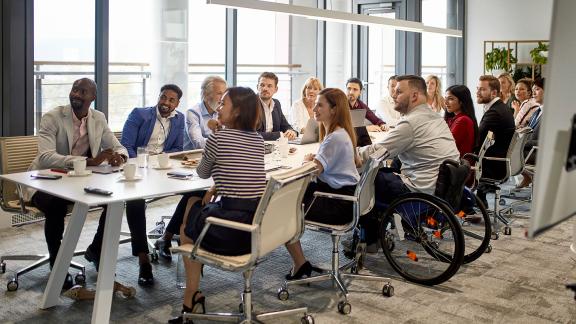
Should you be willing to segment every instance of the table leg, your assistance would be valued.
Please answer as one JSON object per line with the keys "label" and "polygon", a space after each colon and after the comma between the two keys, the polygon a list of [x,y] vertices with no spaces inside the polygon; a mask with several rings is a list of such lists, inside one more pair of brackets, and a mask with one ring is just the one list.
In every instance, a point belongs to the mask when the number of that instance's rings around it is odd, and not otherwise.
{"label": "table leg", "polygon": [[75,203],[69,223],[66,227],[62,242],[45,290],[41,301],[40,308],[44,309],[52,307],[58,304],[61,291],[69,265],[71,261],[89,209],[88,205],[80,203]]}
{"label": "table leg", "polygon": [[92,323],[109,323],[113,293],[113,287],[119,243],[119,239],[122,221],[124,206],[124,202],[115,202],[108,205],[103,240],[98,277],[95,300],[92,316]]}

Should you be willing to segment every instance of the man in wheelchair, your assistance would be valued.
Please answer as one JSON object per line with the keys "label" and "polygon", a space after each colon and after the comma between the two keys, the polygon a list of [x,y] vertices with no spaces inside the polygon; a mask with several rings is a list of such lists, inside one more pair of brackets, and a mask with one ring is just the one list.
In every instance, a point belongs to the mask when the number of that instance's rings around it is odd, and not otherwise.
{"label": "man in wheelchair", "polygon": [[379,142],[359,149],[359,154],[363,161],[367,160],[370,155],[381,148],[385,148],[389,153],[391,158],[397,158],[401,164],[400,173],[392,172],[388,169],[382,169],[378,174],[375,181],[375,192],[376,204],[374,210],[361,218],[360,224],[364,231],[364,239],[368,247],[367,252],[378,252],[378,223],[377,214],[385,209],[388,204],[401,195],[411,192],[420,192],[434,195],[440,165],[447,159],[458,161],[460,155],[452,135],[444,119],[427,105],[427,98],[426,83],[422,77],[413,75],[398,76],[396,90],[392,97],[394,101],[394,109],[400,113],[402,117],[397,125]]}

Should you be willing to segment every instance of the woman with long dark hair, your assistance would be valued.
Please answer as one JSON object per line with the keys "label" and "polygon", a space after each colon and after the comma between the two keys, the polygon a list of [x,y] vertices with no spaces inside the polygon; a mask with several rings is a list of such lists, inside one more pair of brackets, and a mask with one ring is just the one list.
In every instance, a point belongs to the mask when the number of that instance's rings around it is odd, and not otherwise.
{"label": "woman with long dark hair", "polygon": [[453,135],[461,157],[468,153],[472,153],[477,141],[478,133],[478,124],[475,115],[474,107],[470,91],[465,85],[453,85],[448,88],[445,93],[445,113],[444,117]]}

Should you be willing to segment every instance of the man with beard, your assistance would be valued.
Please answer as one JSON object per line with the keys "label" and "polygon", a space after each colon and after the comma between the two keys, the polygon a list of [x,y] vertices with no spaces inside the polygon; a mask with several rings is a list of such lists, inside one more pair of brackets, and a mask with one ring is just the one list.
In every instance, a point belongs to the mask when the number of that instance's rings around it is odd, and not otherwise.
{"label": "man with beard", "polygon": [[208,76],[203,81],[201,85],[201,101],[187,111],[186,118],[186,133],[184,137],[184,150],[203,149],[207,139],[212,132],[212,129],[218,126],[216,109],[220,100],[227,88],[227,84],[225,80],[218,76]]}
{"label": "man with beard", "polygon": [[[56,107],[42,117],[38,131],[38,154],[28,170],[72,167],[74,159],[85,158],[87,166],[96,166],[106,161],[113,166],[119,166],[127,160],[128,153],[108,127],[105,115],[101,112],[90,108],[91,103],[96,99],[96,83],[92,80],[85,78],[74,81],[69,95],[70,105]],[[64,230],[64,217],[66,216],[68,207],[72,202],[37,190],[31,197],[31,202],[45,214],[45,236],[48,247],[50,268],[53,267],[61,242]],[[91,245],[100,252],[102,243],[106,210],[104,206],[96,234]],[[71,277],[68,273],[64,286],[66,290],[72,286]]]}
{"label": "man with beard", "polygon": [[[413,75],[398,76],[396,89],[392,96],[395,104],[394,109],[399,112],[402,116],[395,128],[392,128],[380,142],[359,149],[359,154],[362,160],[366,161],[371,154],[382,148],[386,149],[390,154],[389,158],[398,158],[401,163],[400,174],[389,172],[383,170],[379,171],[375,180],[375,196],[378,203],[389,204],[400,195],[410,192],[421,192],[434,195],[440,164],[446,159],[459,160],[459,153],[452,135],[443,117],[431,110],[427,104],[426,84],[423,78]],[[378,252],[377,235],[378,221],[373,217],[361,217],[361,224],[365,229],[365,238],[368,245],[368,252]]]}
{"label": "man with beard", "polygon": [[[486,152],[485,156],[502,158],[506,156],[512,137],[515,131],[515,125],[513,113],[508,107],[498,96],[500,92],[500,83],[496,77],[489,75],[480,76],[477,88],[477,104],[484,104],[484,114],[479,124],[479,140],[478,145],[475,151],[478,152],[489,131],[493,132],[494,136],[494,143]],[[505,176],[506,170],[506,162],[482,160],[482,178],[499,179]],[[482,183],[477,187],[477,194],[487,207],[486,194],[490,188]]]}
{"label": "man with beard", "polygon": [[[155,154],[183,151],[184,115],[174,109],[178,107],[182,92],[178,86],[170,84],[162,86],[156,107],[135,108],[128,117],[123,129],[121,143],[126,147],[131,158],[137,157],[137,147],[146,147],[146,151]],[[139,258],[140,268],[138,282],[142,286],[152,285],[154,281],[151,264],[148,255],[149,251],[147,242],[145,212],[145,203],[143,199],[126,201],[126,215],[131,234],[132,253]],[[90,253],[85,254],[89,257],[98,251],[89,248]],[[98,260],[100,255],[94,255],[94,260]]]}
{"label": "man with beard", "polygon": [[282,132],[290,141],[296,138],[297,134],[287,121],[282,111],[280,103],[277,99],[273,99],[273,95],[278,91],[278,78],[274,73],[268,72],[264,72],[259,76],[257,88],[261,103],[262,115],[263,117],[260,125],[257,130],[265,140],[277,140],[281,135]]}
{"label": "man with beard", "polygon": [[363,90],[363,86],[361,80],[357,78],[351,78],[347,80],[346,87],[346,92],[351,110],[364,109],[366,112],[365,118],[369,120],[372,124],[366,127],[368,131],[373,132],[377,132],[384,131],[388,130],[386,123],[376,116],[372,110],[363,102],[359,98]]}

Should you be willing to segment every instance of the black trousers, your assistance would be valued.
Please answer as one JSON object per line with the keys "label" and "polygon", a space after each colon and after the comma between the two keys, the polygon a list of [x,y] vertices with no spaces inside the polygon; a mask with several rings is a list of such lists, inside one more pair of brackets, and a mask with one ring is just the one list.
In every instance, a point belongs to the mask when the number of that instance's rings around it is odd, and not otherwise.
{"label": "black trousers", "polygon": [[[50,267],[53,266],[60,247],[63,236],[64,228],[64,218],[67,213],[68,206],[74,203],[67,200],[39,191],[32,196],[32,202],[38,209],[44,213],[45,217],[45,222],[44,231],[50,259]],[[96,250],[99,254],[101,247],[103,238],[103,234],[105,222],[106,206],[102,206],[104,207],[100,218],[98,228],[91,245],[99,248]]]}

